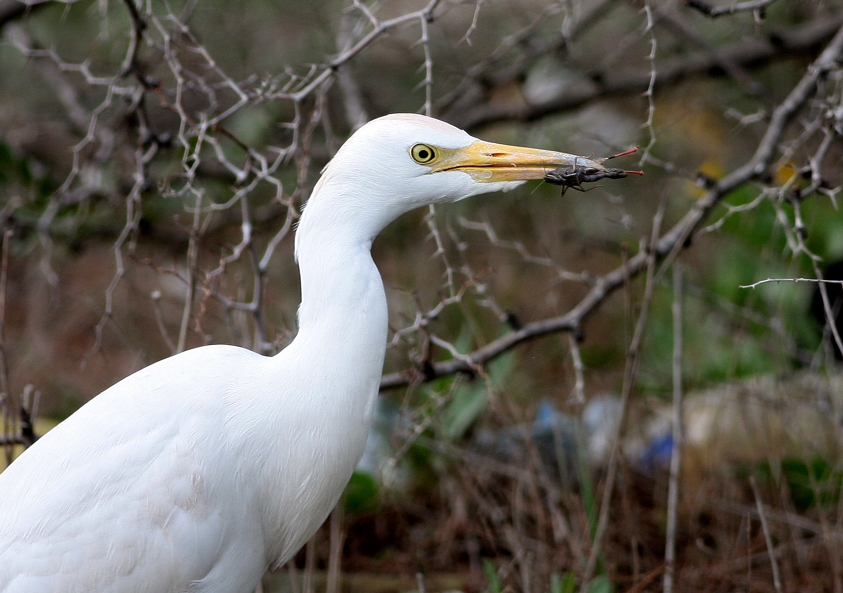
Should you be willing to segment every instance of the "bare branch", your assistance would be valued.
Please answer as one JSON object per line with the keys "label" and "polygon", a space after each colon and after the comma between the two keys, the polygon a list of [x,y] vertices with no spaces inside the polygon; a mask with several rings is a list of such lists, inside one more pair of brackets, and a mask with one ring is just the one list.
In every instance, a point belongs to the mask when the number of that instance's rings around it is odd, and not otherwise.
{"label": "bare branch", "polygon": [[[747,68],[766,63],[771,60],[800,54],[811,50],[834,35],[843,21],[843,16],[829,18],[824,17],[794,28],[770,34],[765,38],[741,41],[725,46],[714,57],[707,50],[668,59],[659,65],[655,89],[673,84],[682,79],[700,75],[709,72],[724,60],[739,67]],[[532,104],[520,103],[496,103],[477,102],[475,107],[447,112],[447,119],[470,130],[496,122],[509,120],[532,121],[550,115],[578,108],[599,99],[615,96],[645,93],[651,84],[651,72],[631,72],[616,69],[593,73],[592,78],[595,84],[571,86],[561,90],[556,96]]]}
{"label": "bare branch", "polygon": [[[763,176],[770,167],[775,148],[795,114],[804,106],[815,90],[818,82],[843,54],[843,28],[841,28],[787,98],[773,113],[771,121],[754,154],[748,162],[719,181],[701,198],[696,201],[688,213],[655,243],[652,250],[659,259],[690,246],[695,231],[715,206],[731,191],[745,183]],[[509,333],[466,355],[464,361],[455,359],[434,363],[425,375],[426,379],[462,372],[471,373],[473,366],[482,366],[519,343],[545,335],[562,331],[574,331],[581,327],[584,320],[591,313],[628,278],[636,276],[647,266],[648,256],[643,250],[631,258],[626,264],[595,280],[588,294],[566,314],[527,324],[518,330]],[[418,378],[417,370],[407,370],[382,377],[381,389],[390,389],[407,385]]]}
{"label": "bare branch", "polygon": [[727,6],[715,7],[702,0],[685,0],[685,4],[712,18],[715,18],[726,15],[732,15],[739,12],[750,11],[763,11],[777,0],[751,0],[743,2],[737,2]]}
{"label": "bare branch", "polygon": [[755,289],[757,286],[769,283],[776,283],[787,282],[798,283],[802,282],[834,284],[843,284],[843,281],[837,280],[829,280],[814,278],[769,278],[747,285],[740,285],[739,287],[743,289]]}
{"label": "bare branch", "polygon": [[683,308],[682,304],[683,294],[682,271],[678,265],[674,264],[673,269],[674,274],[673,283],[674,292],[672,309],[673,315],[673,392],[672,443],[668,492],[665,555],[665,570],[663,582],[663,593],[672,593],[676,574],[676,551],[677,517],[679,498],[681,463],[684,447],[683,392],[682,366],[683,350]]}
{"label": "bare branch", "polygon": [[629,402],[637,380],[643,345],[644,336],[650,311],[655,281],[657,254],[649,249],[655,242],[660,233],[660,228],[664,211],[663,202],[653,221],[653,228],[646,249],[642,249],[642,253],[647,252],[646,282],[640,310],[633,335],[627,351],[622,390],[620,415],[614,435],[600,504],[600,508],[591,548],[583,575],[580,593],[587,593],[603,547],[614,488],[621,457],[622,439],[626,426],[629,408]]}
{"label": "bare branch", "polygon": [[754,476],[750,475],[749,479],[755,499],[769,556],[772,569],[774,586],[777,593],[782,593],[782,588],[778,565],[775,555],[772,539],[762,501],[758,489],[756,481]]}

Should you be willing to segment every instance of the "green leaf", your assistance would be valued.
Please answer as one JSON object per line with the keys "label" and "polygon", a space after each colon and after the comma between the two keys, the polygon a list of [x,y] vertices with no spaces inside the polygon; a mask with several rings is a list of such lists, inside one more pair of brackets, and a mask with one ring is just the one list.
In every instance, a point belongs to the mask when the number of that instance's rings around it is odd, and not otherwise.
{"label": "green leaf", "polygon": [[588,585],[588,593],[613,593],[614,587],[607,574],[602,574],[595,577]]}
{"label": "green leaf", "polygon": [[442,412],[442,425],[448,439],[452,441],[459,440],[476,421],[487,407],[489,400],[489,385],[494,389],[499,389],[504,383],[511,371],[514,359],[514,355],[510,352],[500,357],[488,365],[488,381],[482,379],[460,385],[455,390],[450,403]]}
{"label": "green leaf", "polygon": [[574,593],[575,589],[575,576],[573,572],[569,571],[561,578],[555,574],[551,575],[550,589],[550,593]]}
{"label": "green leaf", "polygon": [[501,593],[503,586],[501,579],[499,578],[495,564],[489,558],[482,558],[481,561],[484,573],[489,583],[486,593]]}
{"label": "green leaf", "polygon": [[344,500],[345,510],[347,514],[374,509],[377,505],[379,492],[378,485],[374,478],[370,475],[364,472],[355,471],[346,487],[344,495]]}

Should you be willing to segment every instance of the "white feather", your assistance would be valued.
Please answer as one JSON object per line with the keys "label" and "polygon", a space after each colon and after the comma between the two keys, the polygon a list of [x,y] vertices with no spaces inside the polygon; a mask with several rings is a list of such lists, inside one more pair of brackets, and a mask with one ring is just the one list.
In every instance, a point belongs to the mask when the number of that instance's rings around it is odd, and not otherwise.
{"label": "white feather", "polygon": [[446,124],[420,116],[402,115],[378,119],[361,128],[341,149],[325,171],[303,213],[295,241],[302,282],[299,334],[287,348],[272,358],[232,346],[207,346],[184,352],[143,369],[100,394],[31,447],[0,476],[0,591],[6,593],[251,592],[267,567],[283,564],[309,539],[334,507],[363,451],[378,390],[387,336],[387,310],[382,281],[368,251],[377,232],[399,215],[417,206],[510,187],[518,182],[480,183],[459,171],[434,173],[410,159],[409,149],[418,142],[446,148],[463,148],[475,141],[471,136]]}

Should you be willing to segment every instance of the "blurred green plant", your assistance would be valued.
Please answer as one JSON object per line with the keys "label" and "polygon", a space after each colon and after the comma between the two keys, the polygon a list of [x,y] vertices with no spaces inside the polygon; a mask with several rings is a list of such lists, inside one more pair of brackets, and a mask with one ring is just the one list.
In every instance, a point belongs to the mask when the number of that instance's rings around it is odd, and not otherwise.
{"label": "blurred green plant", "polygon": [[344,506],[344,510],[347,515],[352,515],[359,512],[369,512],[373,511],[378,507],[380,500],[380,489],[377,482],[373,476],[368,473],[360,471],[355,471],[352,475],[343,495]]}
{"label": "blurred green plant", "polygon": [[793,506],[800,513],[819,506],[835,508],[841,500],[841,488],[843,488],[843,468],[821,456],[814,456],[809,459],[786,457],[777,461],[764,461],[751,468],[739,468],[736,475],[740,479],[747,479],[751,472],[760,484],[765,484],[774,490],[779,490],[781,484],[786,486]]}
{"label": "blurred green plant", "polygon": [[488,558],[482,558],[481,561],[484,574],[486,576],[488,583],[485,593],[502,593],[504,585],[502,580],[497,573],[497,569],[493,561]]}

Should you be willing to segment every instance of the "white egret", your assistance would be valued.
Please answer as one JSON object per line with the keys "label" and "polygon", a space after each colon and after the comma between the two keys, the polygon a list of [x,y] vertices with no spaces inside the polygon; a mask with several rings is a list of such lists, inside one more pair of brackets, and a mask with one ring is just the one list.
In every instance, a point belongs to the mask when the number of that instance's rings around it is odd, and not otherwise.
{"label": "white egret", "polygon": [[387,306],[382,281],[369,252],[375,236],[396,217],[417,207],[510,188],[559,166],[604,168],[599,162],[562,153],[485,143],[446,123],[418,115],[396,114],[367,123],[346,142],[326,168],[302,214],[294,243],[303,289],[298,334],[290,345],[272,358],[245,349],[221,345],[196,348],[155,363],[105,390],[28,449],[0,475],[0,591],[6,593],[251,592],[268,567],[283,565],[313,535],[335,505],[363,451],[379,387],[387,337]]}

